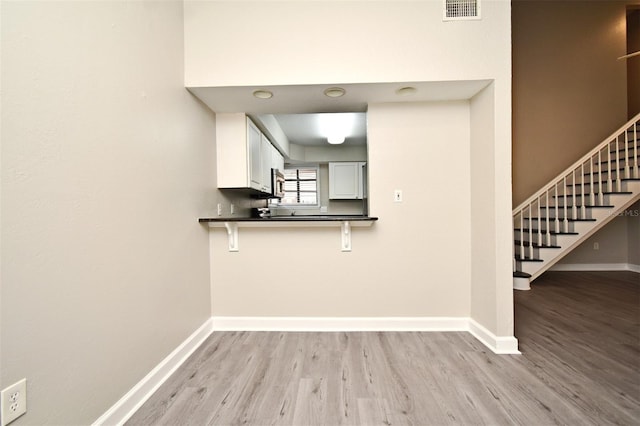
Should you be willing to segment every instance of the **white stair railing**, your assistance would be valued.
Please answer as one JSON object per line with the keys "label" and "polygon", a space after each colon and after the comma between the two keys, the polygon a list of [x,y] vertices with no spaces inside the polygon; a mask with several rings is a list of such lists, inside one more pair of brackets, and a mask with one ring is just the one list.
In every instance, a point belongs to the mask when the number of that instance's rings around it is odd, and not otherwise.
{"label": "white stair railing", "polygon": [[518,271],[516,260],[534,260],[534,248],[553,246],[553,234],[569,233],[571,229],[570,222],[583,219],[589,219],[587,211],[589,207],[604,205],[607,194],[621,191],[622,181],[630,179],[640,179],[639,149],[640,127],[640,114],[638,114],[592,150],[513,210],[514,240],[514,272]]}

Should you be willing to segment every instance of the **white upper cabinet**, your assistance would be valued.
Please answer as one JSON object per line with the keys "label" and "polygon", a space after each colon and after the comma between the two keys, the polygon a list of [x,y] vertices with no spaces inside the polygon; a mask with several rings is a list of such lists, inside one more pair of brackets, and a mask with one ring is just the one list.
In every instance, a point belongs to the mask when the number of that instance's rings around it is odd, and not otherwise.
{"label": "white upper cabinet", "polygon": [[272,151],[273,147],[272,145],[265,135],[262,135],[261,144],[261,160],[262,186],[261,191],[271,193],[271,180],[272,158]]}
{"label": "white upper cabinet", "polygon": [[284,169],[284,158],[282,154],[276,148],[272,146],[272,168],[277,169],[282,172]]}
{"label": "white upper cabinet", "polygon": [[[218,188],[248,188],[267,193],[271,193],[271,168],[278,168],[273,165],[275,159],[280,163],[284,164],[284,159],[257,126],[243,113],[221,113],[216,115],[216,141],[217,163],[217,178]],[[273,152],[274,150],[278,153],[279,159]]]}
{"label": "white upper cabinet", "polygon": [[248,176],[249,182],[249,187],[260,191],[264,191],[264,178],[262,170],[263,135],[253,122],[247,119],[247,137],[249,149],[248,148],[249,155],[248,160],[248,168],[249,172]]}
{"label": "white upper cabinet", "polygon": [[367,163],[361,162],[329,162],[329,199],[361,199],[364,197],[365,177],[364,168]]}

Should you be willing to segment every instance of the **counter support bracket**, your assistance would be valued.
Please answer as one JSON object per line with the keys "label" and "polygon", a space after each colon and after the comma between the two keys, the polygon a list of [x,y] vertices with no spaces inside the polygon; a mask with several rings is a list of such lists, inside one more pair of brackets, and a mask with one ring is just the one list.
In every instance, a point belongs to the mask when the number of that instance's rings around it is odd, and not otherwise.
{"label": "counter support bracket", "polygon": [[351,250],[351,227],[349,222],[347,221],[343,221],[342,224],[341,229],[342,239],[342,251],[345,252],[350,252]]}
{"label": "counter support bracket", "polygon": [[225,219],[200,219],[200,223],[208,223],[209,228],[225,228],[228,240],[228,252],[239,252],[239,228],[306,228],[329,227],[339,227],[341,236],[341,252],[352,252],[352,228],[357,227],[371,227],[379,218],[353,219],[346,217],[341,217],[338,219],[331,219],[309,220],[305,218],[299,218],[277,217],[279,218],[265,219],[242,218],[236,219],[231,218]]}
{"label": "counter support bracket", "polygon": [[224,224],[228,234],[229,252],[239,252],[238,241],[238,222],[225,222]]}

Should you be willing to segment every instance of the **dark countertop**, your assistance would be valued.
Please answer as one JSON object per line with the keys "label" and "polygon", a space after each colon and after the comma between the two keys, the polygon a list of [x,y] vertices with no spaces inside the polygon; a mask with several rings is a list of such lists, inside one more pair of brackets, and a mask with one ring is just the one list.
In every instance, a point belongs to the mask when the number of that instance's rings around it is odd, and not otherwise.
{"label": "dark countertop", "polygon": [[377,221],[378,217],[374,217],[359,215],[296,215],[292,216],[289,215],[285,216],[276,216],[269,218],[241,217],[228,217],[224,218],[220,217],[214,218],[200,218],[199,223],[218,222],[262,222],[266,223],[271,222],[320,222],[343,221]]}

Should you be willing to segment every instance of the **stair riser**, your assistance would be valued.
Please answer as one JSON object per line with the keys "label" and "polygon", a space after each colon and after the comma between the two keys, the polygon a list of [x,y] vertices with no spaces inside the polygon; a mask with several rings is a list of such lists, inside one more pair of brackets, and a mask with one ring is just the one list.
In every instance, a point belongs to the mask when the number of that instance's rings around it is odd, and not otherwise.
{"label": "stair riser", "polygon": [[[556,208],[551,208],[549,209],[545,209],[541,209],[540,214],[541,219],[546,222],[546,218],[548,214],[550,221],[555,221],[556,217]],[[580,212],[579,219],[592,219],[593,217],[592,213],[594,209],[590,208],[585,208],[584,211]],[[557,215],[558,213],[558,220],[564,220],[564,208],[558,208]],[[533,223],[535,224],[537,220],[538,213],[536,208],[532,213],[534,216]],[[525,227],[529,228],[528,224],[529,218],[524,218]],[[519,220],[516,220],[517,223],[514,223],[514,228],[518,228],[520,225]],[[568,210],[568,216],[570,217],[572,212]],[[547,214],[547,210],[550,212]]]}
{"label": "stair riser", "polygon": [[[575,229],[581,229],[576,227],[577,223],[579,227],[581,222],[572,221],[568,221],[551,219],[548,222],[544,219],[539,221],[535,220],[530,221],[525,218],[524,223],[525,230],[524,233],[527,237],[529,233],[526,229],[541,230],[543,234],[548,230],[552,232],[579,232]],[[516,239],[520,239],[518,235],[516,233]],[[516,229],[516,232],[520,232],[520,231]],[[537,232],[531,232],[535,234]]]}
{"label": "stair riser", "polygon": [[544,262],[528,262],[516,261],[516,266],[517,270],[530,274],[534,276],[541,270],[546,268],[555,258],[566,251],[568,247],[572,246],[580,237],[579,235],[560,235],[556,237],[557,245],[562,247],[558,249],[539,249],[539,254]]}
{"label": "stair riser", "polygon": [[[610,186],[608,182],[594,182],[593,187],[593,191],[594,198],[600,191],[604,192],[625,191],[629,191],[629,184],[633,185],[634,181],[621,181],[620,184],[620,188],[617,188],[614,181]],[[576,194],[579,195],[585,194],[589,197],[592,192],[592,185],[588,179],[584,184],[579,181],[576,184]],[[566,194],[571,196],[573,193],[573,185],[567,185]]]}
{"label": "stair riser", "polygon": [[[591,206],[591,201],[588,195],[584,197],[580,194],[575,194],[575,205],[574,202],[574,196],[569,196],[565,198],[561,197],[557,198],[558,206],[564,208],[566,200],[566,207],[573,207],[574,205],[577,207],[583,207],[583,197],[585,201],[584,206]],[[600,201],[596,201],[595,206],[608,205],[616,205],[627,198],[630,194],[606,194],[600,196]]]}
{"label": "stair riser", "polygon": [[[615,166],[612,168],[611,177],[612,180],[619,179],[636,179],[640,178],[640,169],[635,168],[632,164],[629,169],[621,167],[617,168]],[[600,168],[602,170],[594,169],[593,179],[595,183],[596,181],[604,182],[609,180],[609,167],[605,168]],[[582,178],[580,178],[580,173],[576,173],[576,183],[583,183],[581,182],[590,183],[591,181],[591,174],[589,170],[585,170]],[[567,184],[572,184],[572,180],[570,176],[567,180]]]}
{"label": "stair riser", "polygon": [[[562,221],[560,224],[560,232],[575,232],[579,233],[587,231],[593,226],[593,222],[566,222]],[[524,232],[518,229],[514,229],[514,240],[529,242],[531,238],[534,242],[539,243],[538,238],[538,232],[530,232],[526,230]],[[549,235],[551,242],[558,235]],[[546,222],[542,222],[542,230],[544,231],[546,227]],[[540,235],[546,245],[547,243],[545,235]],[[601,217],[607,216],[601,212],[596,216]],[[551,230],[556,232],[559,230],[553,229]]]}

